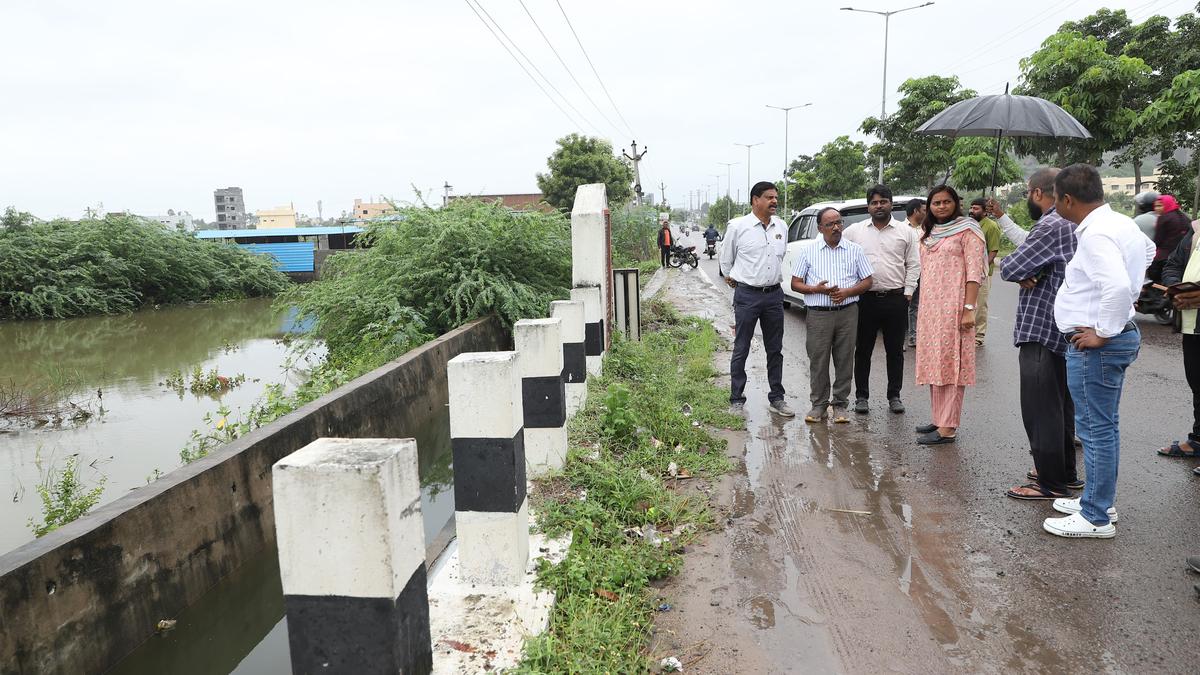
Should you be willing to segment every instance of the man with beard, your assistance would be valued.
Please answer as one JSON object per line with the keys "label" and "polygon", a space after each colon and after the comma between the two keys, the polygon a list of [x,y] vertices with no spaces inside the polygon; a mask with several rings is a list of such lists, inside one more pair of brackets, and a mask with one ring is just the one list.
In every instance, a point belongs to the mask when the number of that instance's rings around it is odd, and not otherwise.
{"label": "man with beard", "polygon": [[729,222],[720,258],[720,270],[728,285],[734,288],[735,337],[731,363],[731,406],[735,412],[743,410],[746,400],[744,389],[747,379],[745,364],[756,325],[761,321],[770,390],[768,396],[771,412],[786,417],[794,417],[794,412],[784,399],[782,341],[784,329],[782,278],[782,261],[787,245],[787,225],[775,215],[778,205],[778,194],[775,184],[768,182],[758,182],[751,190],[751,213]]}
{"label": "man with beard", "polygon": [[[1019,375],[1021,411],[1035,468],[1025,476],[1032,482],[1007,490],[1006,495],[1018,500],[1046,500],[1071,496],[1069,490],[1083,488],[1083,482],[1078,478],[1074,437],[1074,406],[1067,387],[1066,364],[1067,341],[1054,322],[1053,307],[1067,267],[1076,250],[1075,225],[1055,211],[1054,181],[1059,169],[1043,168],[1033,174],[1028,181],[1028,208],[1037,221],[1025,240],[1001,263],[1001,278],[1020,284],[1013,337],[1014,344],[1019,350]],[[1010,219],[993,199],[988,205],[990,212],[1002,222]]]}
{"label": "man with beard", "polygon": [[1000,247],[1001,235],[1001,230],[997,223],[987,216],[985,209],[987,202],[984,198],[977,198],[972,201],[969,212],[969,216],[979,223],[984,234],[987,252],[987,273],[979,292],[975,343],[977,347],[983,345],[988,322],[988,299],[992,275],[994,271],[994,261]]}
{"label": "man with beard", "polygon": [[845,230],[842,238],[863,247],[874,272],[872,287],[860,299],[855,360],[856,413],[865,414],[869,413],[869,384],[872,356],[878,334],[883,333],[887,370],[887,396],[891,412],[898,414],[906,411],[900,397],[904,370],[904,342],[908,327],[908,305],[916,288],[920,272],[919,234],[906,221],[894,219],[892,215],[892,192],[886,185],[875,185],[867,191],[869,220],[853,224]]}

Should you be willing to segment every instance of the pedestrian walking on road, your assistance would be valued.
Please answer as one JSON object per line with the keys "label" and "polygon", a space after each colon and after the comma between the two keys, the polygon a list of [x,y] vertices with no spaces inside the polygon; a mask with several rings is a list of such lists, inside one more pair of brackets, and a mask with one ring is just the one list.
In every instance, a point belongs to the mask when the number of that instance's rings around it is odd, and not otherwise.
{"label": "pedestrian walking on road", "polygon": [[669,217],[660,218],[661,224],[661,228],[658,233],[658,247],[660,248],[661,266],[664,269],[669,267],[670,250],[673,243],[673,236],[670,228]]}
{"label": "pedestrian walking on road", "polygon": [[1077,251],[1066,268],[1064,281],[1055,300],[1055,319],[1059,330],[1067,335],[1069,345],[1066,357],[1068,385],[1075,405],[1075,430],[1082,441],[1087,481],[1081,499],[1055,499],[1054,508],[1068,516],[1044,520],[1043,528],[1052,534],[1065,537],[1112,538],[1115,534],[1115,508],[1119,453],[1118,413],[1125,372],[1138,356],[1141,341],[1133,307],[1141,289],[1146,271],[1155,254],[1155,246],[1128,216],[1114,212],[1105,202],[1101,177],[1095,167],[1076,163],[1062,170],[1055,179],[1056,209],[1061,216],[1077,224]]}
{"label": "pedestrian walking on road", "polygon": [[[1192,394],[1193,402],[1193,428],[1185,440],[1171,443],[1168,447],[1158,450],[1158,454],[1170,457],[1200,458],[1200,332],[1197,325],[1197,310],[1200,306],[1200,290],[1173,293],[1174,306],[1181,312],[1182,328],[1182,345],[1185,376]],[[1188,232],[1165,261],[1161,282],[1166,286],[1187,282],[1200,282],[1200,255],[1195,255],[1197,246],[1200,246],[1200,219],[1192,223]]]}
{"label": "pedestrian walking on road", "polygon": [[886,185],[875,185],[867,191],[869,220],[853,224],[844,231],[844,239],[857,244],[865,250],[874,272],[872,288],[860,298],[859,316],[855,362],[856,413],[865,414],[869,412],[869,385],[872,357],[878,334],[883,333],[887,370],[887,396],[892,413],[903,413],[905,409],[900,397],[904,372],[904,343],[908,328],[908,304],[916,288],[920,272],[919,236],[905,221],[894,219],[892,215],[892,192]]}
{"label": "pedestrian walking on road", "polygon": [[940,185],[929,192],[929,209],[921,239],[921,308],[917,315],[917,332],[921,334],[921,341],[917,343],[917,384],[929,385],[929,395],[933,410],[933,422],[917,427],[917,442],[923,445],[938,445],[956,441],[966,386],[975,384],[975,310],[986,267],[983,232],[975,221],[963,215],[961,199],[952,187]]}
{"label": "pedestrian walking on road", "polygon": [[[920,236],[926,212],[925,200],[918,198],[913,198],[906,205],[907,224]],[[917,322],[917,316],[919,305],[920,286],[919,281],[914,290],[909,304],[908,317],[908,347],[915,347]]]}
{"label": "pedestrian walking on road", "polygon": [[731,405],[735,411],[743,410],[745,402],[744,389],[747,380],[745,364],[756,325],[761,322],[770,390],[768,396],[771,412],[790,418],[795,414],[784,399],[782,342],[784,329],[782,278],[782,262],[787,243],[785,222],[775,215],[778,205],[778,194],[775,184],[768,182],[759,182],[751,189],[751,214],[731,220],[727,229],[720,258],[720,269],[728,285],[734,288],[735,336],[731,365]]}
{"label": "pedestrian walking on road", "polygon": [[[807,309],[806,322],[806,347],[809,363],[811,409],[804,421],[813,423],[823,421],[832,402],[834,423],[848,423],[848,400],[851,384],[859,308],[858,297],[870,288],[872,281],[872,270],[864,250],[855,243],[843,240],[843,219],[837,208],[826,207],[817,214],[818,231],[822,236],[802,246],[798,253],[790,282],[792,290],[802,294]],[[829,365],[832,356],[835,374],[831,395]]]}
{"label": "pedestrian walking on road", "polygon": [[[1078,477],[1074,439],[1074,407],[1067,384],[1066,360],[1067,342],[1054,321],[1054,302],[1065,275],[1066,267],[1076,250],[1075,224],[1059,215],[1055,209],[1054,181],[1059,169],[1043,168],[1035,172],[1028,181],[1028,198],[1031,212],[1040,216],[1026,239],[1001,263],[1001,278],[1020,284],[1012,343],[1019,349],[1020,408],[1035,469],[1025,476],[1031,481],[1007,491],[1006,496],[1022,500],[1048,500],[1071,497],[1070,489],[1080,489],[1084,484]],[[999,204],[989,199],[988,210],[1001,221],[1007,217]]]}
{"label": "pedestrian walking on road", "polygon": [[992,276],[994,272],[994,262],[999,250],[1002,236],[1000,227],[995,221],[988,217],[985,208],[987,204],[987,200],[983,198],[977,198],[972,201],[969,211],[969,215],[980,224],[980,228],[984,233],[987,252],[987,272],[980,288],[975,335],[975,346],[983,346],[986,334],[988,318],[987,310]]}

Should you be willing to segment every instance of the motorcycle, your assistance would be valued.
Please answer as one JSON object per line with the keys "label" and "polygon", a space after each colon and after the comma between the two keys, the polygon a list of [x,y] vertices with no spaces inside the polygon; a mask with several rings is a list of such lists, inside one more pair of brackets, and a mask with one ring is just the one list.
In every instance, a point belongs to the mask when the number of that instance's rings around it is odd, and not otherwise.
{"label": "motorcycle", "polygon": [[698,265],[698,257],[695,252],[695,245],[684,247],[676,245],[672,247],[668,263],[671,267],[680,268],[687,263],[694,270]]}
{"label": "motorcycle", "polygon": [[709,241],[706,246],[705,253],[711,260],[715,257],[716,253],[715,241]]}
{"label": "motorcycle", "polygon": [[1153,281],[1147,280],[1144,284],[1135,305],[1135,310],[1140,313],[1150,315],[1161,325],[1172,325],[1175,321],[1176,311],[1171,300],[1165,292],[1156,288]]}

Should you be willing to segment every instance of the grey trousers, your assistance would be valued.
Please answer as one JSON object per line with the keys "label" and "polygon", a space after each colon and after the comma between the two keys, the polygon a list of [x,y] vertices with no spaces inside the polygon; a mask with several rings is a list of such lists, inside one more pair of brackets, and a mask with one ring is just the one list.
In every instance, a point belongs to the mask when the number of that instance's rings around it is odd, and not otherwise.
{"label": "grey trousers", "polygon": [[[810,388],[810,400],[814,409],[826,409],[831,403],[835,407],[847,407],[853,377],[858,318],[858,303],[854,302],[847,308],[835,311],[821,311],[810,308],[806,315],[806,347],[809,360]],[[832,356],[835,374],[832,386],[832,401],[829,367]]]}

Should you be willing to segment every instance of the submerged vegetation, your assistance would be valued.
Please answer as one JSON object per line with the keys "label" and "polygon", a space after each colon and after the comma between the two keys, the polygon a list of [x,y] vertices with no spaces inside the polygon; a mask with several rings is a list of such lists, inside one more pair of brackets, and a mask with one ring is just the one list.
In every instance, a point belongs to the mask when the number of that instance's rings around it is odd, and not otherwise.
{"label": "submerged vegetation", "polygon": [[741,427],[741,419],[727,412],[727,392],[715,386],[712,359],[720,341],[710,323],[679,315],[661,302],[648,303],[643,316],[648,323],[641,342],[615,342],[602,377],[591,381],[588,402],[570,423],[570,451],[563,471],[535,481],[531,501],[541,530],[554,537],[570,531],[574,537],[567,556],[559,565],[542,564],[538,582],[557,594],[549,631],[527,640],[518,673],[593,672],[628,673],[653,672],[646,650],[655,604],[649,584],[679,571],[682,547],[713,522],[706,500],[681,488],[691,480],[709,480],[729,470],[725,441],[712,433],[710,427]]}
{"label": "submerged vegetation", "polygon": [[181,370],[177,369],[171,372],[160,385],[166,387],[182,397],[184,391],[189,391],[194,394],[219,394],[241,385],[246,381],[245,374],[239,374],[232,376],[221,376],[216,368],[205,371],[200,365],[196,365],[189,373],[185,373]]}
{"label": "submerged vegetation", "polygon": [[159,224],[133,216],[109,216],[102,219],[38,221],[10,209],[4,216],[0,232],[0,319],[45,319],[128,312],[144,306],[274,295],[289,286],[286,277],[274,269],[272,260],[229,244],[199,240],[189,234],[168,230]]}

